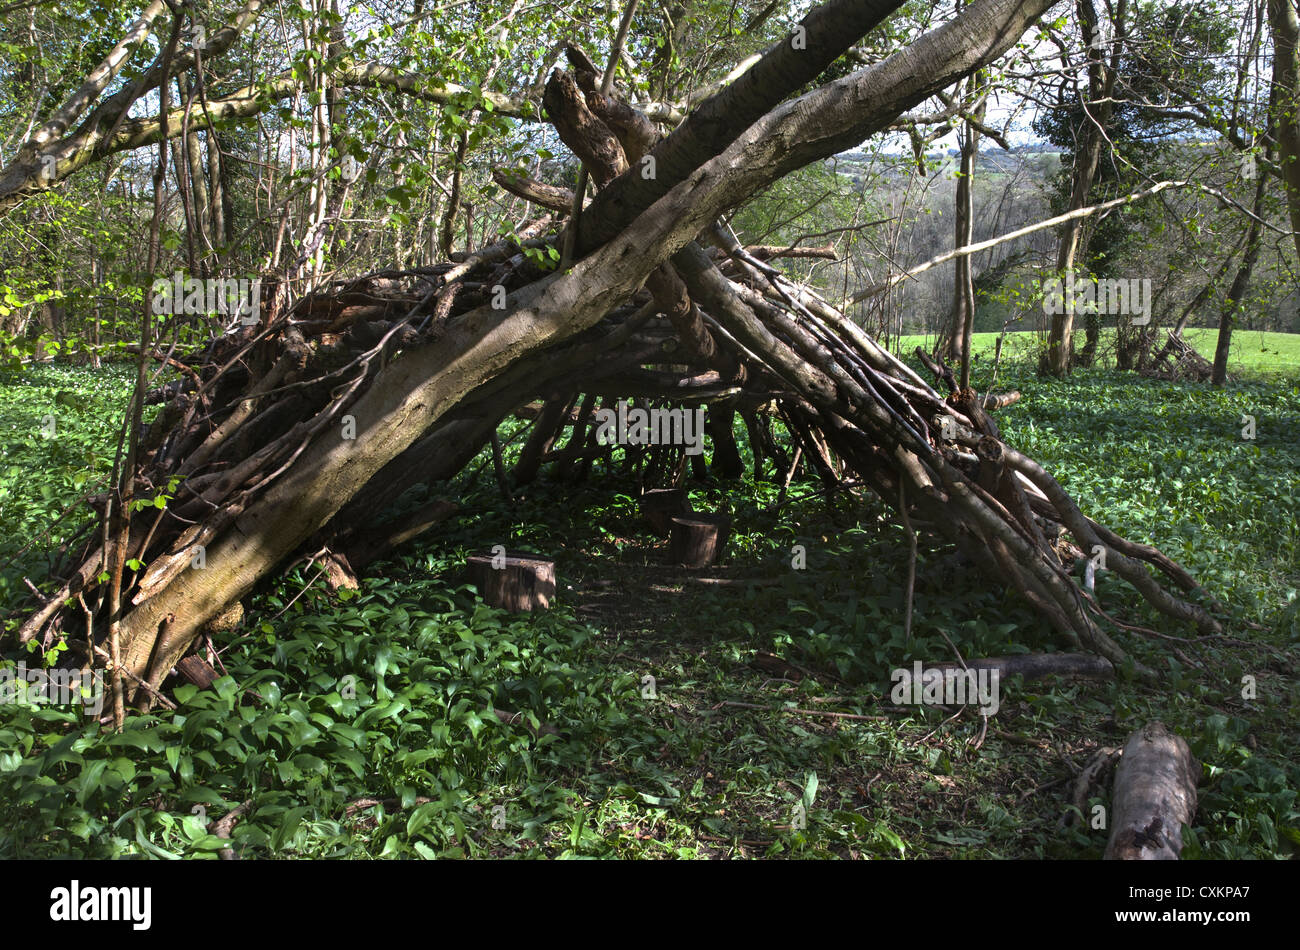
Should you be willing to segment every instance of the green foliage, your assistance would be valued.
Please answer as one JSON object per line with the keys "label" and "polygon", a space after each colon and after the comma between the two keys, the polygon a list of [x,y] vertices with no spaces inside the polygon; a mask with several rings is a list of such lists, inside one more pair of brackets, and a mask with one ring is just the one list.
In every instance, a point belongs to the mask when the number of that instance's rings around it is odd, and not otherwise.
{"label": "green foliage", "polygon": [[[26,367],[21,371],[0,373],[0,505],[0,535],[5,539],[3,561],[15,554],[20,547],[40,539],[66,507],[79,501],[85,495],[105,490],[111,469],[121,415],[133,384],[133,367],[109,364],[96,373],[52,364]],[[0,566],[0,604],[18,600],[24,575],[40,580],[46,569],[45,550],[38,545],[11,565]],[[88,511],[83,507],[71,520],[79,521]]]}
{"label": "green foliage", "polygon": [[[21,703],[0,704],[0,856],[213,856],[227,845],[250,857],[620,856],[693,857],[724,855],[1022,857],[1100,855],[1104,832],[1057,829],[1059,796],[1024,793],[1062,777],[1060,762],[1022,746],[1066,734],[1114,744],[1143,721],[1158,717],[1189,738],[1205,769],[1200,812],[1188,836],[1188,857],[1289,857],[1297,842],[1294,687],[1265,650],[1211,643],[1184,647],[1204,665],[1188,666],[1161,642],[1121,634],[1127,648],[1168,674],[1156,690],[1129,681],[1002,683],[1001,706],[978,752],[979,717],[920,707],[891,709],[890,670],[951,655],[948,639],[966,656],[1042,650],[1052,641],[1016,592],[999,588],[945,547],[920,544],[912,637],[901,629],[907,553],[902,527],[870,496],[823,505],[816,482],[797,481],[776,510],[777,482],[690,483],[697,509],[729,508],[735,521],[729,571],[764,583],[711,589],[682,582],[645,537],[624,479],[597,467],[585,488],[539,483],[511,507],[475,464],[446,491],[462,500],[465,512],[429,545],[411,544],[352,591],[328,595],[314,569],[299,568],[252,599],[243,626],[220,643],[223,677],[208,691],[175,687],[178,709],[135,718],[116,736],[73,708]],[[1295,384],[1252,382],[1218,391],[1090,370],[1062,383],[1011,363],[1003,378],[1026,398],[998,415],[1008,439],[1056,472],[1082,505],[1131,537],[1159,544],[1230,605],[1234,633],[1280,650],[1300,644],[1300,555]],[[87,434],[99,454],[87,471],[100,471],[129,376],[118,368],[97,375],[40,367],[0,386],[0,419],[30,427],[46,401],[81,402],[72,429],[103,413],[104,423]],[[485,607],[459,575],[465,554],[498,543],[555,556],[561,588],[552,611],[520,617]],[[16,447],[24,469],[5,484],[29,514],[5,505],[4,545],[11,546],[78,494],[71,482],[56,482],[46,499],[29,486],[63,457],[61,442],[39,439]],[[1107,611],[1179,637],[1187,630],[1147,611],[1130,587],[1102,573],[1097,590]],[[253,803],[228,842],[216,837],[212,823],[245,800]],[[1258,439],[1247,444],[1238,432],[1242,412],[1257,416]],[[811,709],[885,719],[834,719],[795,712]],[[765,653],[795,665],[781,673],[760,665]],[[805,546],[807,570],[792,570],[793,545]],[[1243,701],[1240,683],[1256,676],[1259,696]],[[647,673],[657,681],[653,700],[641,692]],[[429,500],[414,491],[397,511]]]}

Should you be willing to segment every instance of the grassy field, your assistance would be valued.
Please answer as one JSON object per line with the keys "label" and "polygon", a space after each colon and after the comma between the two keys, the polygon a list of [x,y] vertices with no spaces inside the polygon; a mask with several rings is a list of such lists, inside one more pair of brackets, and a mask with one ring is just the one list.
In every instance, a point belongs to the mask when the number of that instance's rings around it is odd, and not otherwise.
{"label": "grassy field", "polygon": [[[1228,372],[1238,375],[1292,375],[1300,373],[1300,334],[1279,333],[1237,329],[1233,336]],[[1213,361],[1218,334],[1216,329],[1188,329],[1183,336],[1200,354]],[[1008,333],[1008,339],[1004,347],[1004,360],[1023,356],[1035,345],[1038,335],[1032,331]],[[998,333],[977,333],[972,335],[972,352],[984,360],[992,360]],[[900,349],[907,354],[917,345],[927,347],[933,343],[933,336],[909,335],[900,339]],[[1107,339],[1113,331],[1103,331],[1103,350]]]}
{"label": "grassy field", "polygon": [[[0,857],[210,856],[224,846],[207,824],[246,800],[252,803],[232,842],[245,857],[595,856],[600,857],[1100,857],[1107,831],[1065,824],[1070,779],[1093,753],[1155,717],[1187,737],[1204,768],[1199,809],[1185,857],[1294,857],[1300,850],[1296,653],[1300,638],[1300,384],[1254,379],[1219,389],[1159,382],[1097,368],[1057,382],[1012,363],[1002,373],[1025,397],[998,416],[1007,440],[1054,471],[1087,512],[1136,540],[1159,544],[1232,609],[1227,638],[1208,641],[1148,609],[1127,584],[1102,573],[1097,590],[1105,610],[1156,635],[1110,630],[1135,657],[1163,672],[1157,689],[1127,679],[1002,683],[1001,706],[986,728],[971,707],[951,712],[892,703],[889,671],[922,659],[994,655],[1055,648],[1056,639],[1016,593],[993,584],[952,550],[921,543],[912,636],[904,638],[902,588],[908,562],[904,531],[871,496],[841,498],[828,510],[814,483],[795,483],[790,504],[774,509],[778,486],[769,480],[694,487],[697,509],[730,508],[736,533],[715,585],[668,565],[663,543],[645,532],[626,482],[600,468],[582,489],[540,484],[507,506],[487,473],[440,489],[465,504],[461,518],[372,571],[358,591],[327,592],[317,572],[300,568],[249,598],[243,626],[219,647],[224,676],[211,691],[176,688],[180,710],[133,718],[122,735],[108,735],[73,709],[15,704],[0,706]],[[44,366],[0,381],[0,430],[5,433],[0,502],[0,561],[106,472],[125,376]],[[460,574],[466,553],[495,543],[547,551],[556,558],[561,587],[554,610],[521,618],[484,606]],[[0,570],[7,601],[44,562],[32,552]],[[1242,440],[1239,420],[1254,414],[1258,437]],[[36,434],[48,413],[59,422],[52,438]],[[797,544],[808,560],[801,571],[791,561]]]}

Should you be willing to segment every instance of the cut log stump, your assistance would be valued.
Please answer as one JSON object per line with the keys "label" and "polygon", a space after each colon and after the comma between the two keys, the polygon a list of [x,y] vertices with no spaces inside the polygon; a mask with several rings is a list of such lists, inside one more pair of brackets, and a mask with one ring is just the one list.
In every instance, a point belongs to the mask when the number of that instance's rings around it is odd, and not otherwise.
{"label": "cut log stump", "polygon": [[679,515],[687,515],[693,513],[686,489],[673,489],[655,489],[647,491],[640,497],[640,511],[642,516],[652,527],[657,535],[668,537],[672,529],[672,517]]}
{"label": "cut log stump", "polygon": [[548,609],[556,590],[555,561],[534,554],[518,552],[514,554],[495,555],[489,552],[468,557],[467,565],[469,578],[487,604],[514,612]]}
{"label": "cut log stump", "polygon": [[188,683],[203,689],[208,689],[218,677],[217,673],[203,658],[196,655],[191,655],[183,658],[177,663],[176,670]]}
{"label": "cut log stump", "polygon": [[686,515],[679,515],[671,517],[671,556],[676,563],[692,568],[707,567],[717,562],[723,555],[731,531],[731,518],[724,514],[695,513]]}
{"label": "cut log stump", "polygon": [[1104,855],[1106,859],[1133,860],[1177,860],[1182,848],[1181,826],[1190,824],[1196,810],[1198,781],[1200,769],[1185,740],[1170,732],[1160,721],[1153,721],[1132,734],[1127,741],[1115,776],[1112,806],[1112,832]]}

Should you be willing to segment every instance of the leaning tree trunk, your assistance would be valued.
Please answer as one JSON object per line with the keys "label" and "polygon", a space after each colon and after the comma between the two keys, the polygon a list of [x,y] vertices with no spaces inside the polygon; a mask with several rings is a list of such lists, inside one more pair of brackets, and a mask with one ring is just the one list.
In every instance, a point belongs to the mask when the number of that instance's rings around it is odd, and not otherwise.
{"label": "leaning tree trunk", "polygon": [[[1186,591],[1197,586],[1185,571],[1153,549],[1124,540],[1086,517],[1050,473],[1003,441],[980,396],[935,365],[949,392],[941,394],[818,295],[790,281],[718,223],[722,214],[787,172],[856,144],[925,98],[998,57],[1051,5],[1051,0],[976,0],[954,19],[883,62],[778,105],[853,42],[889,4],[837,0],[808,14],[807,61],[779,43],[740,81],[700,106],[703,124],[688,121],[648,153],[659,158],[654,177],[640,174],[655,130],[614,93],[602,94],[587,57],[570,49],[571,73],[556,70],[547,85],[547,113],[602,188],[582,216],[572,269],[544,274],[511,242],[490,245],[459,263],[373,274],[290,301],[278,294],[263,323],[217,339],[204,352],[176,361],[183,375],[153,396],[164,408],[141,442],[135,478],[141,491],[176,483],[168,508],[135,520],[124,550],[104,552],[94,540],[76,545],[49,598],[21,625],[19,640],[81,632],[81,649],[101,653],[102,629],[117,621],[127,683],[157,682],[188,650],[203,626],[297,554],[355,550],[386,541],[365,533],[406,487],[454,475],[489,442],[502,418],[540,397],[549,399],[536,424],[556,425],[556,394],[587,393],[754,407],[775,403],[811,463],[831,486],[845,473],[872,487],[890,505],[902,504],[970,555],[991,577],[1020,591],[1070,647],[1090,649],[1118,665],[1125,653],[1102,629],[1100,608],[1049,540],[1067,531],[1079,550],[1107,549],[1108,566],[1160,610],[1212,632],[1218,624],[1207,611],[1168,592],[1149,568]],[[98,604],[100,564],[126,557],[146,565],[124,585],[120,616],[84,619],[79,603]],[[544,215],[524,243],[559,245]],[[853,29],[828,29],[849,11]],[[544,449],[554,430],[539,435],[533,451]],[[716,260],[698,241],[716,244]]]}

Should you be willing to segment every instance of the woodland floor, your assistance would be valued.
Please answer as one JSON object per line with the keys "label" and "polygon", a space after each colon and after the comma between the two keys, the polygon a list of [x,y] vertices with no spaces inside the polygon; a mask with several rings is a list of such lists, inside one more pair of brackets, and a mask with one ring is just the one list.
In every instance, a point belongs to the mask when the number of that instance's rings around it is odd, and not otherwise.
{"label": "woodland floor", "polygon": [[[1088,512],[1131,538],[1157,543],[1234,609],[1228,640],[1185,643],[1118,634],[1128,650],[1166,673],[1158,690],[1127,680],[1008,681],[980,748],[981,716],[890,703],[889,670],[953,656],[945,633],[967,658],[1052,648],[1052,638],[1014,592],[994,588],[949,550],[920,544],[912,639],[902,635],[906,535],[871,498],[841,497],[829,512],[815,482],[792,485],[793,502],[773,511],[779,486],[770,481],[691,485],[697,510],[729,506],[737,525],[725,565],[703,573],[673,569],[637,518],[631,485],[599,465],[581,488],[541,483],[507,506],[485,469],[435,493],[464,501],[463,516],[372,570],[359,591],[326,592],[315,570],[300,567],[252,599],[238,638],[216,642],[230,676],[208,692],[179,688],[180,711],[135,718],[118,737],[59,707],[0,706],[0,856],[212,855],[224,845],[206,825],[246,799],[252,806],[232,837],[247,858],[481,855],[655,857],[1100,857],[1106,831],[1060,825],[1073,775],[1099,745],[1118,745],[1139,724],[1158,717],[1187,738],[1206,769],[1186,857],[1285,857],[1300,852],[1295,663],[1300,646],[1300,378],[1241,381],[1221,391],[1098,370],[1050,383],[1015,365],[1002,367],[1003,386],[1022,389],[1024,400],[998,415],[1006,440],[1052,469]],[[5,456],[0,463],[0,559],[8,557],[110,462],[115,403],[127,372],[42,368],[0,381]],[[557,560],[559,602],[545,614],[515,617],[483,606],[459,575],[466,553],[497,543],[547,552]],[[1129,586],[1102,573],[1097,587],[1105,609],[1171,637],[1196,637],[1145,609]],[[41,563],[27,554],[0,573],[4,601]],[[57,412],[61,434],[52,440],[33,436],[46,412]],[[1257,439],[1240,438],[1243,413],[1257,417]],[[791,568],[792,545],[805,546],[807,569]],[[797,802],[806,805],[807,828],[791,828]],[[526,714],[508,725],[488,706]],[[1256,677],[1256,697],[1242,698],[1244,675]],[[878,718],[833,718],[792,709]]]}

